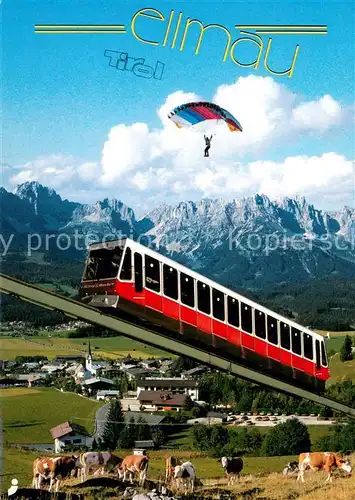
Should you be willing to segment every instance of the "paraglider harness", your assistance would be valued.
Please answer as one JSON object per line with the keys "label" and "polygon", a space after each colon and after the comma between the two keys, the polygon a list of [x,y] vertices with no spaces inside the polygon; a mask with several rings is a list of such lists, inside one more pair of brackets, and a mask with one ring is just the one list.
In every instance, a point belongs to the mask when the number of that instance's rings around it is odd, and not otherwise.
{"label": "paraglider harness", "polygon": [[204,135],[205,143],[206,143],[206,147],[204,151],[204,155],[205,157],[209,157],[209,150],[211,146],[211,142],[213,135],[212,133],[211,137],[206,137],[208,136]]}

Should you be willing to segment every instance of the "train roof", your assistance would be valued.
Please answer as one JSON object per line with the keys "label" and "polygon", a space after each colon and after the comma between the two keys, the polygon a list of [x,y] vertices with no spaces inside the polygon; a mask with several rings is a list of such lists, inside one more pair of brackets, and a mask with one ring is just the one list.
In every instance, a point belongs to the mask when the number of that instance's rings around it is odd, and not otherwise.
{"label": "train roof", "polygon": [[266,314],[286,323],[315,337],[319,338],[319,340],[324,341],[324,336],[289,319],[261,305],[237,292],[234,291],[214,281],[167,257],[129,238],[125,237],[120,239],[106,242],[96,243],[89,245],[89,250],[94,250],[104,248],[113,248],[121,244],[129,242],[130,246],[132,250],[141,251],[148,255],[157,259],[165,264],[170,265],[176,269],[210,286],[219,290],[224,293],[244,302],[246,304],[252,307],[255,307]]}

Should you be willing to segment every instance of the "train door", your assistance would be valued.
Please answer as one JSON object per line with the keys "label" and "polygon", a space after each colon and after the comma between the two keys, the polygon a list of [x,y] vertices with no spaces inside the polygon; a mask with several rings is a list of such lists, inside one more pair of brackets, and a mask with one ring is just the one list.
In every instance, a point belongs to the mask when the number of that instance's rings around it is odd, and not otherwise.
{"label": "train door", "polygon": [[318,373],[321,369],[321,356],[320,345],[320,341],[318,340],[316,340],[316,370]]}
{"label": "train door", "polygon": [[143,266],[142,255],[139,253],[135,253],[134,256],[134,282],[135,290],[138,294],[143,292]]}

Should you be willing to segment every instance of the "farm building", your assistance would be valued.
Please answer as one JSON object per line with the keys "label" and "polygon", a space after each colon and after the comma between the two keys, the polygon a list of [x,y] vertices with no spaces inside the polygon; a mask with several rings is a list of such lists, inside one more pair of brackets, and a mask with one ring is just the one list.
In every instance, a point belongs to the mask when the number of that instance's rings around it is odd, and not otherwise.
{"label": "farm building", "polygon": [[64,450],[66,446],[86,446],[90,448],[92,444],[92,438],[87,430],[83,426],[67,421],[49,430],[54,440],[55,449],[55,453],[60,453]]}

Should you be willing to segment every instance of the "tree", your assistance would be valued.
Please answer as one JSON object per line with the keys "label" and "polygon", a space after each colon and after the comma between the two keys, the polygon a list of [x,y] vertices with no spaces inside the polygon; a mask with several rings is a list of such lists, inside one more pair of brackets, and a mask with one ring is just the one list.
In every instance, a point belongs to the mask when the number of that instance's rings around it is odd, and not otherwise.
{"label": "tree", "polygon": [[330,433],[327,434],[319,439],[316,443],[316,449],[323,451],[334,450],[338,451],[342,453],[350,452],[355,450],[355,421],[352,420],[347,423],[347,425],[338,425],[331,429]]}
{"label": "tree", "polygon": [[183,411],[187,412],[191,411],[194,407],[194,403],[189,395],[187,395],[183,405]]}
{"label": "tree", "polygon": [[149,440],[152,438],[151,434],[151,430],[149,426],[144,418],[140,416],[137,420],[136,440],[139,441]]}
{"label": "tree", "polygon": [[352,348],[352,341],[349,335],[347,335],[344,340],[344,342],[340,350],[340,360],[343,362],[348,361],[353,359]]}
{"label": "tree", "polygon": [[152,439],[154,443],[154,447],[157,449],[158,449],[164,444],[165,440],[165,436],[164,432],[160,429],[154,429],[152,432]]}
{"label": "tree", "polygon": [[103,443],[106,448],[112,451],[116,449],[119,438],[125,426],[124,421],[121,404],[119,400],[113,400],[110,404],[107,418],[104,429],[103,436]]}
{"label": "tree", "polygon": [[269,430],[265,437],[262,448],[263,452],[268,456],[297,455],[303,452],[310,451],[311,444],[307,426],[299,421],[300,420],[294,418],[283,423],[278,424],[273,428]]}

